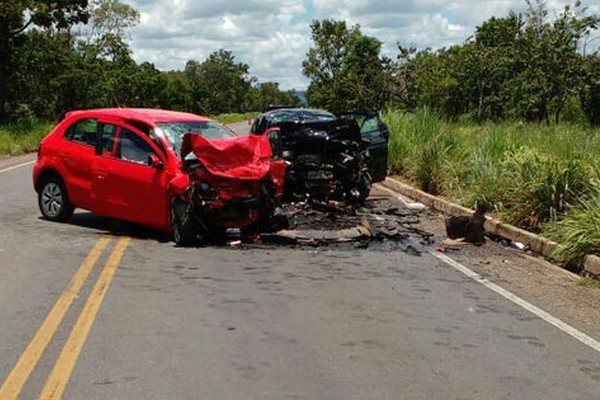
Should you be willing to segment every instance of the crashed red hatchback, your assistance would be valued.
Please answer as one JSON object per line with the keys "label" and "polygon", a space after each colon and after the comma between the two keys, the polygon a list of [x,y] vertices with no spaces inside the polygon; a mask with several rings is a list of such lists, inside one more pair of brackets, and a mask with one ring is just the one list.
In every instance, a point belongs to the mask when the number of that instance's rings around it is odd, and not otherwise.
{"label": "crashed red hatchback", "polygon": [[78,207],[97,214],[129,221],[162,231],[172,231],[177,245],[191,245],[200,240],[217,236],[228,228],[239,228],[247,230],[265,229],[279,218],[285,166],[279,154],[280,148],[277,132],[270,132],[260,137],[236,136],[234,132],[215,121],[197,115],[156,109],[100,109],[70,112],[41,142],[33,175],[34,187],[38,194],[39,208],[44,218],[55,221],[66,221]]}

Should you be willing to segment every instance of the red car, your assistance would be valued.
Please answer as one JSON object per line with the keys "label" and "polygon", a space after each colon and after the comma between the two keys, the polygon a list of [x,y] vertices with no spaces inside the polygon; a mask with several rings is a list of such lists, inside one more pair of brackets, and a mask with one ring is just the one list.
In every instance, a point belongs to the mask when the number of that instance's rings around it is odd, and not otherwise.
{"label": "red car", "polygon": [[277,212],[283,186],[285,163],[272,150],[271,143],[277,143],[277,135],[272,132],[256,140],[249,136],[237,136],[229,129],[215,121],[193,114],[151,109],[100,109],[70,112],[41,142],[33,175],[34,187],[38,194],[39,208],[44,218],[55,221],[64,221],[72,215],[75,208],[87,209],[97,214],[129,221],[162,231],[172,231],[178,244],[188,245],[212,233],[230,228],[250,228],[265,224]]}

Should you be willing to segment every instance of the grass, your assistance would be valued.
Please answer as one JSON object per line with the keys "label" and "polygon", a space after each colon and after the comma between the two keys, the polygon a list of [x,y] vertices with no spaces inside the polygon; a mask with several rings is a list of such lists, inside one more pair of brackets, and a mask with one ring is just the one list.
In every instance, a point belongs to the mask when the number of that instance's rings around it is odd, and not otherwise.
{"label": "grass", "polygon": [[17,155],[37,151],[40,141],[53,127],[53,123],[46,123],[30,121],[28,122],[16,123],[0,127],[0,155]]}
{"label": "grass", "polygon": [[579,280],[578,286],[579,286],[592,289],[600,289],[600,283],[597,279],[589,278],[585,278],[580,281]]}
{"label": "grass", "polygon": [[465,206],[473,207],[477,201],[485,202],[506,221],[534,232],[541,233],[563,243],[557,255],[567,264],[580,264],[585,254],[600,254],[600,191],[596,182],[600,182],[600,131],[583,126],[566,124],[550,126],[517,122],[490,123],[481,125],[469,122],[448,122],[440,118],[432,111],[425,109],[412,114],[389,110],[383,116],[390,129],[390,169],[394,173],[402,176],[429,193],[442,195]]}
{"label": "grass", "polygon": [[255,112],[249,113],[233,113],[217,115],[210,117],[224,124],[229,124],[254,119],[261,113]]}

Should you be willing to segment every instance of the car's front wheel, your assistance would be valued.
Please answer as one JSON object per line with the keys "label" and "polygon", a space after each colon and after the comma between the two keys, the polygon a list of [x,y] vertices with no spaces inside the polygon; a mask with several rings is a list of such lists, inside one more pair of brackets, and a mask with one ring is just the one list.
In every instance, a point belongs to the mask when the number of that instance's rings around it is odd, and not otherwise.
{"label": "car's front wheel", "polygon": [[74,207],[69,200],[66,188],[64,183],[60,177],[53,175],[44,180],[38,193],[38,205],[43,217],[48,220],[60,222],[64,221],[71,217],[74,211]]}
{"label": "car's front wheel", "polygon": [[173,235],[174,240],[177,246],[184,247],[192,246],[198,244],[199,240],[199,231],[192,215],[191,205],[178,197],[172,199],[171,216]]}

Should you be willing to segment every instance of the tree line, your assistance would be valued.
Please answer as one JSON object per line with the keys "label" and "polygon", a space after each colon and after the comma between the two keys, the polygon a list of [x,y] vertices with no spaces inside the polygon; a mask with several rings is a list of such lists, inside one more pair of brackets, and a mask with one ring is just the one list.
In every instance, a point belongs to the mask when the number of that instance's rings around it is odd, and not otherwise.
{"label": "tree line", "polygon": [[594,33],[600,21],[599,16],[591,15],[579,0],[566,7],[558,14],[551,14],[544,1],[527,0],[527,12],[521,13],[512,12],[503,17],[493,17],[482,23],[464,43],[436,50],[399,46],[396,60],[381,55],[381,43],[378,39],[364,35],[358,26],[349,27],[344,21],[325,20],[313,22],[311,26],[314,44],[308,53],[302,71],[311,81],[307,94],[309,103],[323,108],[365,111],[390,107],[409,111],[425,107],[434,109],[441,115],[451,119],[466,117],[479,121],[513,119],[551,123],[566,120],[600,125],[600,54],[594,48]]}
{"label": "tree line", "polygon": [[[464,43],[436,50],[399,46],[396,58],[382,56],[382,41],[364,34],[359,25],[349,26],[345,21],[319,20],[311,22],[313,44],[302,65],[302,72],[310,81],[307,93],[308,105],[336,111],[371,111],[391,108],[411,111],[428,106],[449,119],[471,118],[477,121],[513,119],[551,123],[565,120],[600,125],[600,39],[595,34],[600,20],[577,0],[557,14],[551,13],[543,0],[526,0],[527,11],[485,20]],[[282,91],[276,82],[259,82],[251,74],[249,65],[236,60],[232,52],[221,49],[202,61],[190,59],[182,70],[162,71],[149,62],[138,63],[133,59],[128,40],[129,31],[139,22],[139,12],[120,0],[14,0],[0,3],[0,124],[30,117],[54,121],[68,110],[114,106],[167,108],[209,115],[230,112],[262,111],[270,104],[299,104],[300,100],[291,92]]]}
{"label": "tree line", "polygon": [[237,61],[232,53],[222,49],[213,53],[205,61],[189,60],[182,70],[160,71],[150,62],[135,63],[128,41],[128,33],[139,21],[140,15],[133,7],[119,0],[15,0],[0,3],[0,124],[31,118],[54,120],[69,110],[103,107],[158,107],[192,112],[207,115],[264,110],[269,104],[299,104],[300,100],[291,92],[281,91],[277,82],[258,82],[250,73],[250,65]]}

